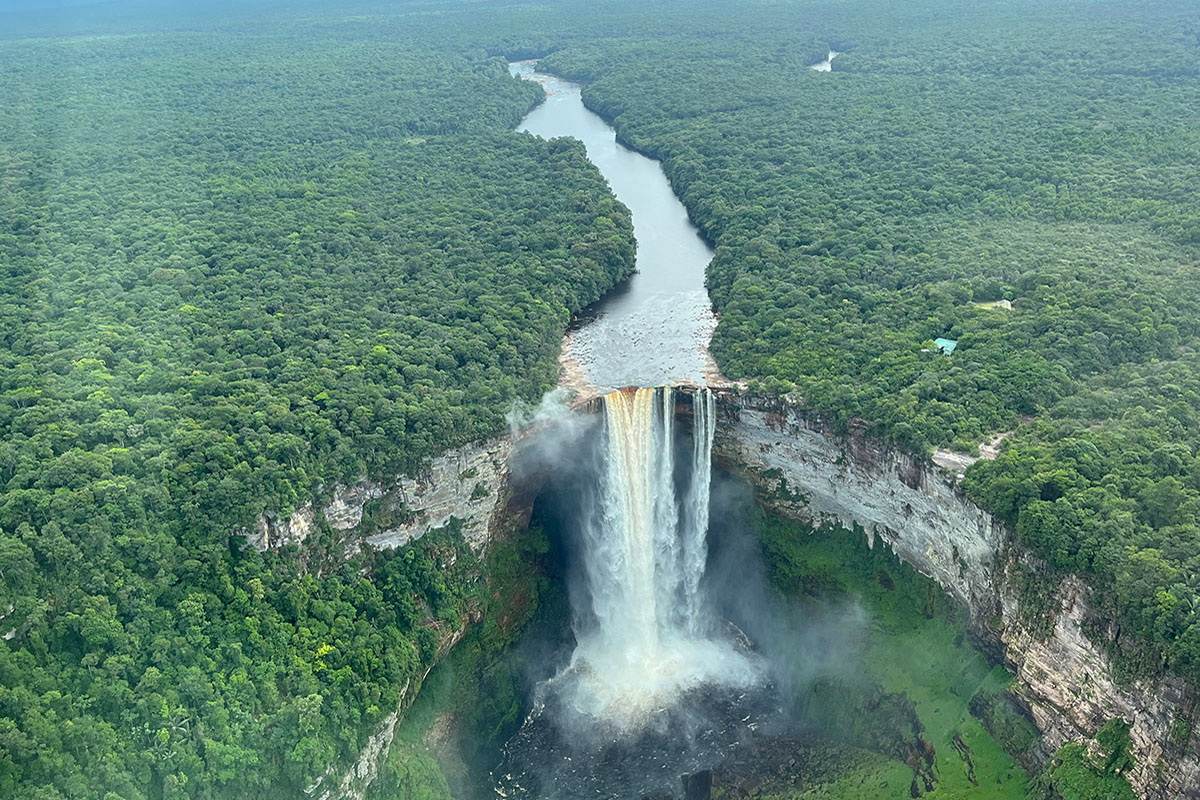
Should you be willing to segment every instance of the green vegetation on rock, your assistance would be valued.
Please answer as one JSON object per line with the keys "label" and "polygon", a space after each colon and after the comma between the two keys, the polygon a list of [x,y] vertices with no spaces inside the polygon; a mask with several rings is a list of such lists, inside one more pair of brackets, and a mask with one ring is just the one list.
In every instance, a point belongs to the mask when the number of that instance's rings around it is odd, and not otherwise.
{"label": "green vegetation on rock", "polygon": [[[798,699],[803,718],[816,724],[822,738],[873,755],[848,771],[842,764],[802,789],[767,796],[790,799],[835,800],[864,797],[908,798],[915,779],[924,796],[932,798],[990,798],[1005,800],[1028,797],[1028,776],[1014,758],[1026,760],[1037,733],[1030,720],[999,706],[1012,678],[1001,666],[992,667],[974,647],[960,611],[935,583],[898,561],[882,541],[870,549],[862,532],[810,527],[759,511],[757,520],[772,581],[795,602],[813,609],[852,602],[863,618],[856,625],[845,625],[841,635],[862,638],[834,674],[821,676]],[[933,776],[929,790],[924,775]],[[925,763],[931,748],[932,764]]]}
{"label": "green vegetation on rock", "polygon": [[[1097,732],[1091,745],[1076,743],[1064,744],[1047,768],[1039,781],[1063,800],[1133,800],[1136,796],[1122,774],[1133,766],[1129,731],[1130,725],[1122,720],[1112,719]],[[1091,748],[1095,750],[1094,756],[1089,752]]]}
{"label": "green vegetation on rock", "polygon": [[566,599],[561,587],[547,579],[545,562],[550,545],[543,530],[537,525],[498,544],[487,556],[482,624],[472,629],[450,655],[431,672],[415,702],[398,727],[393,745],[377,782],[369,789],[368,800],[461,799],[486,794],[489,776],[500,749],[522,723],[524,711],[522,691],[529,669],[517,647],[518,637],[539,620],[560,621],[566,618]]}

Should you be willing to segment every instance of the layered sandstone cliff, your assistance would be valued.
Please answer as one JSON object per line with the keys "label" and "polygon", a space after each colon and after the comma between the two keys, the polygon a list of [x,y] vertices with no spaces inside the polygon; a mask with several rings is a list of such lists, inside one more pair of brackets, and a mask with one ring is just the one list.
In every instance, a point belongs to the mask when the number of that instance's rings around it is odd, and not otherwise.
{"label": "layered sandstone cliff", "polygon": [[[260,550],[302,545],[323,521],[354,552],[363,541],[382,549],[401,547],[456,520],[468,544],[477,552],[484,549],[495,526],[510,513],[508,505],[513,496],[509,464],[516,440],[509,434],[447,450],[410,475],[402,475],[383,485],[364,478],[350,486],[336,485],[325,504],[310,502],[286,517],[260,516],[252,530],[244,532],[248,543]],[[375,502],[381,523],[364,529],[362,525],[367,505]]]}
{"label": "layered sandstone cliff", "polygon": [[[786,401],[751,397],[731,390],[718,392],[719,419],[713,456],[752,481],[762,499],[783,515],[815,523],[830,522],[850,530],[861,530],[872,546],[886,546],[910,566],[935,580],[968,611],[975,633],[1016,675],[1016,688],[1043,737],[1045,756],[1066,742],[1085,740],[1111,717],[1128,719],[1139,765],[1129,777],[1139,795],[1150,800],[1200,799],[1200,745],[1195,737],[1183,748],[1171,743],[1175,723],[1190,720],[1197,699],[1183,681],[1122,685],[1115,682],[1107,655],[1082,632],[1091,615],[1086,588],[1076,578],[1064,581],[1058,594],[1059,609],[1051,628],[1030,629],[1022,620],[1020,598],[1011,575],[1021,555],[1012,545],[1011,533],[972,502],[959,487],[956,473],[904,454],[861,432],[838,435],[816,415]],[[400,547],[456,519],[472,548],[483,549],[498,529],[525,523],[539,476],[527,476],[515,487],[511,468],[520,440],[503,436],[447,451],[420,470],[383,485],[364,480],[348,487],[337,486],[325,504],[312,503],[283,518],[262,517],[246,538],[259,549],[302,544],[323,523],[352,549],[366,542],[377,547]],[[387,720],[353,766],[342,775],[331,775],[311,795],[326,800],[359,800],[385,757],[401,708]],[[386,525],[363,526],[369,505]]]}
{"label": "layered sandstone cliff", "polygon": [[[301,546],[323,526],[327,526],[347,556],[358,552],[364,544],[383,549],[402,547],[435,530],[455,522],[469,546],[478,553],[506,531],[527,525],[535,488],[514,484],[511,459],[524,437],[508,434],[447,450],[410,475],[402,475],[385,484],[363,479],[350,486],[337,485],[323,503],[313,500],[289,515],[262,515],[251,530],[242,532],[249,544],[261,550]],[[312,800],[362,800],[388,754],[398,724],[420,690],[421,680],[405,685],[397,708],[387,716],[350,766],[331,770],[307,788],[306,796]],[[465,627],[444,633],[439,642],[439,661],[465,634]]]}
{"label": "layered sandstone cliff", "polygon": [[1170,743],[1176,721],[1190,721],[1196,698],[1181,680],[1120,686],[1113,678],[1108,657],[1082,632],[1089,615],[1086,587],[1074,577],[1064,581],[1058,594],[1059,608],[1049,635],[1029,629],[1022,621],[1020,599],[1010,574],[1021,555],[1014,550],[1009,532],[967,498],[958,485],[955,474],[886,447],[881,441],[852,430],[847,436],[834,433],[819,417],[791,403],[721,392],[715,452],[718,459],[753,482],[762,498],[782,514],[813,523],[831,522],[851,530],[862,529],[872,546],[886,545],[902,560],[933,579],[964,605],[981,640],[994,643],[1016,679],[1016,691],[1028,706],[1049,753],[1067,741],[1085,740],[1111,717],[1129,720],[1138,764],[1129,777],[1138,795],[1154,800],[1200,799],[1200,746],[1195,739],[1182,747]]}

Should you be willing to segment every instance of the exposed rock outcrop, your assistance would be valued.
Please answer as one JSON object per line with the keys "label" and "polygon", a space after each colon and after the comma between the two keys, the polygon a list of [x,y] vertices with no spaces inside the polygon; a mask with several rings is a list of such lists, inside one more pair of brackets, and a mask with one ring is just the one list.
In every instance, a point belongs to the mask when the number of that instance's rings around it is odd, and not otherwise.
{"label": "exposed rock outcrop", "polygon": [[[363,540],[378,548],[399,548],[457,519],[467,543],[477,552],[484,549],[492,532],[505,514],[521,512],[508,507],[513,494],[510,484],[509,460],[514,449],[514,437],[506,435],[454,448],[434,458],[413,475],[402,475],[386,486],[364,479],[348,487],[337,484],[327,503],[318,510],[311,501],[287,517],[261,516],[252,530],[242,532],[248,543],[261,551],[303,544],[322,520],[350,545],[353,553]],[[365,530],[361,529],[368,504],[378,501],[378,523]]]}
{"label": "exposed rock outcrop", "polygon": [[1138,763],[1128,777],[1139,795],[1156,800],[1180,800],[1200,797],[1200,746],[1193,735],[1189,746],[1172,745],[1174,723],[1190,719],[1195,699],[1183,680],[1171,679],[1156,683],[1142,681],[1120,686],[1113,679],[1108,656],[1084,634],[1083,626],[1093,614],[1086,603],[1087,587],[1075,576],[1065,579],[1058,594],[1060,609],[1049,637],[1032,632],[1019,623],[1019,602],[1011,582],[1005,582],[1002,634],[1008,666],[1014,672],[1023,697],[1029,702],[1035,722],[1049,751],[1096,730],[1111,718],[1120,717],[1133,723],[1130,732]]}
{"label": "exposed rock outcrop", "polygon": [[1028,705],[1049,753],[1065,742],[1086,739],[1110,718],[1121,717],[1132,723],[1131,733],[1138,764],[1128,777],[1139,795],[1150,800],[1200,799],[1200,744],[1194,735],[1187,745],[1170,744],[1176,721],[1190,721],[1196,701],[1183,681],[1117,685],[1107,655],[1084,634],[1082,625],[1090,615],[1086,587],[1075,578],[1064,581],[1058,596],[1061,606],[1049,635],[1029,629],[1022,621],[1019,596],[1010,574],[1018,557],[1007,530],[968,499],[957,484],[956,475],[894,450],[859,430],[838,436],[816,415],[790,403],[721,392],[715,457],[756,484],[761,497],[780,513],[812,523],[833,522],[847,529],[862,529],[873,547],[881,540],[900,558],[937,582],[969,611],[974,631],[985,644],[993,644],[1017,678],[1017,692]]}
{"label": "exposed rock outcrop", "polygon": [[479,551],[486,546],[496,515],[504,509],[511,496],[509,461],[514,449],[513,437],[503,436],[453,449],[431,460],[427,467],[415,475],[400,477],[388,491],[392,504],[406,512],[406,518],[382,531],[369,535],[366,540],[375,547],[388,548],[400,547],[418,538],[428,531],[445,526],[452,518],[461,521],[463,537],[474,550]]}
{"label": "exposed rock outcrop", "polygon": [[718,459],[753,478],[761,493],[776,509],[792,517],[814,522],[831,521],[848,528],[862,527],[872,547],[881,539],[904,561],[935,580],[979,618],[994,617],[1001,605],[997,588],[1004,563],[1007,534],[1001,525],[972,503],[939,473],[867,436],[834,437],[816,418],[788,406],[765,407],[732,394],[721,394],[723,417],[717,426],[715,449]]}
{"label": "exposed rock outcrop", "polygon": [[[752,481],[767,504],[788,517],[862,530],[871,546],[885,544],[902,560],[936,581],[968,611],[975,634],[1017,676],[1016,689],[1043,736],[1046,756],[1066,741],[1082,741],[1113,717],[1128,719],[1138,764],[1129,777],[1139,795],[1150,800],[1200,800],[1200,736],[1183,745],[1172,743],[1176,722],[1190,722],[1197,699],[1184,681],[1117,685],[1107,655],[1082,632],[1091,615],[1085,586],[1075,578],[1064,581],[1058,596],[1061,607],[1049,634],[1024,625],[1013,572],[1019,557],[1008,530],[969,500],[957,483],[958,474],[899,452],[857,429],[840,436],[815,414],[785,401],[749,397],[734,390],[719,390],[715,458]],[[246,539],[260,549],[302,544],[323,521],[348,542],[398,548],[457,518],[471,547],[481,550],[502,526],[524,525],[540,476],[523,476],[528,485],[514,486],[511,467],[519,442],[508,435],[448,450],[415,474],[400,477],[386,486],[364,481],[336,489],[318,512],[312,503],[284,519],[261,518]],[[348,772],[328,775],[310,795],[315,800],[360,800],[386,754],[401,714],[411,697],[384,723]],[[596,404],[582,402],[578,412],[596,411]]]}
{"label": "exposed rock outcrop", "polygon": [[[402,475],[385,486],[363,479],[351,486],[336,485],[329,500],[318,511],[312,501],[284,519],[265,515],[258,519],[253,530],[241,532],[252,546],[262,550],[303,544],[323,520],[345,545],[347,554],[357,552],[364,541],[377,548],[399,548],[457,520],[465,540],[474,551],[482,552],[494,537],[507,530],[527,525],[535,487],[514,486],[510,462],[522,436],[505,435],[445,451],[412,475]],[[385,718],[349,767],[329,770],[305,792],[310,800],[362,800],[388,754],[397,726],[421,687],[421,680],[404,687],[400,704]],[[465,628],[448,632],[439,643],[439,658],[451,649],[465,633]]]}
{"label": "exposed rock outcrop", "polygon": [[277,549],[293,545],[302,545],[313,530],[315,519],[315,513],[310,502],[287,517],[280,518],[276,515],[264,515],[259,517],[253,530],[244,533],[249,544],[259,550]]}
{"label": "exposed rock outcrop", "polygon": [[332,500],[323,509],[323,516],[333,530],[343,531],[353,529],[361,523],[365,506],[368,502],[383,496],[383,488],[365,479],[348,488],[337,484]]}

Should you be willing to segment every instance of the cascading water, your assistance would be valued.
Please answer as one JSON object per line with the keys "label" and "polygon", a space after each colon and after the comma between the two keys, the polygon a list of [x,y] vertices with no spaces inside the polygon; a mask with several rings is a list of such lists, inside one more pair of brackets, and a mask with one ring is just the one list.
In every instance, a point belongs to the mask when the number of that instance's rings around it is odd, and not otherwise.
{"label": "cascading water", "polygon": [[676,465],[675,407],[678,394],[673,388],[617,390],[601,398],[603,422],[587,481],[591,490],[569,494],[585,586],[576,595],[575,649],[566,667],[536,688],[533,710],[519,734],[509,743],[498,786],[501,796],[571,798],[669,796],[679,788],[681,777],[715,765],[763,706],[764,692],[745,692],[748,686],[763,687],[760,663],[732,627],[713,618],[704,596],[715,401],[709,389],[692,394],[693,425],[689,458]]}
{"label": "cascading water", "polygon": [[710,390],[702,389],[693,399],[694,432],[693,437],[693,459],[689,497],[684,511],[690,516],[683,540],[684,613],[689,633],[696,635],[700,634],[703,608],[699,582],[703,576],[707,559],[707,537],[709,522],[712,446],[715,430],[715,398]]}
{"label": "cascading water", "polygon": [[[681,532],[675,494],[673,454],[673,390],[640,389],[630,393],[616,391],[604,398],[606,444],[601,472],[602,502],[585,525],[585,552],[593,611],[598,622],[597,637],[604,648],[619,651],[636,663],[653,661],[662,644],[677,629],[680,615],[694,618],[698,613],[698,577],[687,573],[689,569],[703,571],[703,563],[696,565],[695,540],[702,540],[707,526],[707,502],[702,513],[688,513]],[[694,468],[689,497],[708,494],[707,478]],[[704,441],[697,430],[695,449],[698,458],[707,458],[711,451],[711,440]]]}
{"label": "cascading water", "polygon": [[713,636],[700,587],[706,560],[714,405],[710,390],[701,390],[695,395],[692,457],[682,504],[676,492],[673,428],[675,393],[671,388],[622,390],[603,396],[604,427],[599,469],[600,501],[585,513],[582,528],[591,622],[577,631],[578,645],[569,671],[578,677],[577,711],[624,728],[640,723],[648,712],[662,708],[681,692],[705,683],[728,684],[750,680],[753,671],[747,658],[721,637]]}
{"label": "cascading water", "polygon": [[[676,402],[689,405],[684,390],[640,388],[613,392],[599,399],[604,413],[571,415],[548,428],[543,441],[528,448],[529,468],[546,479],[536,510],[565,562],[573,617],[573,641],[530,650],[531,674],[537,681],[523,728],[508,741],[493,777],[497,796],[560,800],[679,796],[684,777],[712,768],[773,710],[773,689],[745,634],[713,613],[706,599],[711,462],[716,403],[710,390],[689,391],[693,422],[690,449],[675,425]],[[614,129],[582,105],[581,86],[535,72],[535,61],[509,64],[511,74],[541,82],[548,96],[517,128],[544,137],[575,136],[631,212],[638,241],[637,270],[626,288],[598,304],[564,342],[564,384],[589,394],[599,387],[704,382],[713,365],[706,349],[716,321],[705,287],[705,270],[714,255],[675,196],[661,166],[617,143]]]}

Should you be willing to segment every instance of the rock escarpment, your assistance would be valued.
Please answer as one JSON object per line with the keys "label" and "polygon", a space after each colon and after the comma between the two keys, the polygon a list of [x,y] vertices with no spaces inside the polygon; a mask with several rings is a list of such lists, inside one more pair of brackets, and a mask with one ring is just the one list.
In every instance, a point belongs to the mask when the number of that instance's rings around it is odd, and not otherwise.
{"label": "rock escarpment", "polygon": [[[434,458],[417,471],[383,484],[364,479],[350,486],[337,485],[323,503],[313,500],[289,515],[262,515],[251,530],[242,531],[249,544],[261,550],[301,546],[325,525],[333,533],[344,555],[354,555],[365,543],[378,548],[399,548],[455,521],[467,544],[479,554],[497,537],[528,524],[533,495],[537,492],[536,475],[529,475],[530,483],[513,480],[512,459],[524,440],[523,434],[507,434],[452,449]],[[305,791],[310,800],[362,800],[386,759],[398,724],[420,690],[421,680],[403,688],[399,705],[384,720],[349,767],[330,769]],[[449,652],[466,631],[464,627],[445,633],[438,644],[439,658]]]}
{"label": "rock escarpment", "polygon": [[[336,485],[326,503],[310,502],[286,517],[262,515],[251,530],[243,532],[249,544],[261,550],[303,545],[322,521],[355,553],[363,541],[382,549],[401,547],[456,519],[468,544],[477,552],[482,551],[498,524],[511,524],[523,511],[509,506],[514,496],[509,464],[517,440],[510,434],[447,450],[410,475],[401,475],[386,485],[363,479],[350,486]],[[369,503],[375,512],[369,526],[362,525]]]}
{"label": "rock escarpment", "polygon": [[[1062,582],[1053,627],[1033,629],[1023,622],[1014,571],[1024,556],[1014,547],[1010,532],[967,498],[957,483],[956,474],[892,449],[859,430],[839,436],[819,416],[793,404],[721,390],[714,457],[753,482],[765,502],[783,515],[814,523],[828,522],[864,533],[872,547],[886,545],[902,560],[936,581],[968,611],[973,630],[987,650],[1003,660],[1016,677],[1015,689],[1043,736],[1043,758],[1067,741],[1083,741],[1114,716],[1129,720],[1138,765],[1129,776],[1138,794],[1150,800],[1200,799],[1200,736],[1179,744],[1180,725],[1191,724],[1197,697],[1182,680],[1117,685],[1107,655],[1082,632],[1091,619],[1086,587],[1074,577]],[[537,474],[513,481],[514,453],[527,441],[503,436],[447,451],[420,470],[383,485],[364,480],[348,487],[337,486],[325,503],[310,503],[287,517],[263,516],[246,536],[259,549],[303,544],[321,525],[327,525],[351,552],[365,542],[377,547],[400,547],[456,519],[472,547],[481,551],[498,531],[525,524],[539,481]],[[346,772],[328,775],[309,796],[323,800],[361,799],[387,753],[396,723],[416,692],[415,686]],[[596,409],[584,402],[581,412]]]}
{"label": "rock escarpment", "polygon": [[762,499],[782,514],[813,523],[831,522],[851,530],[862,529],[872,546],[884,542],[898,557],[936,581],[968,610],[974,632],[1001,656],[1016,677],[1016,690],[1043,736],[1046,756],[1065,742],[1085,740],[1110,718],[1121,717],[1132,723],[1131,734],[1138,764],[1128,777],[1139,795],[1152,800],[1200,799],[1200,745],[1194,735],[1189,743],[1178,743],[1177,725],[1190,724],[1196,700],[1191,689],[1179,680],[1118,686],[1106,654],[1084,634],[1082,625],[1090,618],[1086,588],[1077,578],[1066,579],[1058,592],[1059,609],[1050,632],[1032,630],[1023,622],[1016,584],[1010,577],[1019,557],[1007,530],[968,499],[951,473],[892,449],[857,430],[838,436],[816,415],[790,403],[721,392],[715,450],[717,459],[754,482]]}

